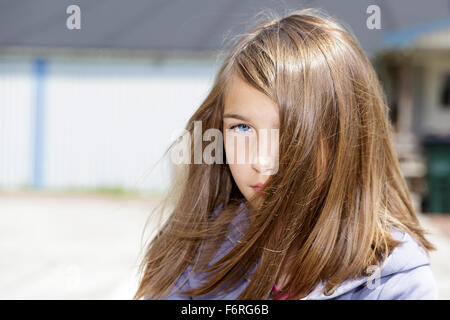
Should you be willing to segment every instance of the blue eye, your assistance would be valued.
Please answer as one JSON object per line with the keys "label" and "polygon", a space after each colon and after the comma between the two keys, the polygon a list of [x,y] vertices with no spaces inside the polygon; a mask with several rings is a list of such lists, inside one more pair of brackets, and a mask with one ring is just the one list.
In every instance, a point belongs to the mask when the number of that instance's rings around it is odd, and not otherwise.
{"label": "blue eye", "polygon": [[232,126],[229,128],[233,130],[237,127],[241,129],[244,129],[242,130],[238,130],[241,131],[246,132],[250,130],[250,127],[248,125],[244,124],[239,124],[237,125]]}

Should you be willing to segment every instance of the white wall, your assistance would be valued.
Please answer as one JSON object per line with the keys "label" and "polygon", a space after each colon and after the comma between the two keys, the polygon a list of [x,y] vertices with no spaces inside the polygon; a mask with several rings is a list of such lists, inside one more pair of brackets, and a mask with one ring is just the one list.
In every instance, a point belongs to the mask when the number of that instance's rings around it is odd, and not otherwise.
{"label": "white wall", "polygon": [[450,114],[450,109],[440,106],[440,94],[441,92],[443,75],[450,72],[450,56],[445,54],[437,54],[433,55],[425,55],[416,63],[424,67],[424,78],[423,82],[424,86],[424,103],[422,107],[423,109],[421,112],[422,118],[417,121],[421,127],[420,130],[423,134],[438,134],[449,135]]}
{"label": "white wall", "polygon": [[[173,132],[184,127],[190,115],[199,107],[211,86],[217,68],[215,60],[205,61],[172,60],[157,64],[149,60],[139,60],[54,58],[48,60],[45,82],[45,118],[43,152],[43,188],[94,187],[120,186],[126,188],[145,190],[164,188],[168,177],[167,165],[161,164],[152,169],[170,143]],[[32,174],[34,107],[35,82],[32,61],[19,61],[5,57],[0,58],[0,187],[12,187],[31,184]]]}
{"label": "white wall", "polygon": [[31,157],[32,147],[31,143],[32,109],[32,95],[33,91],[32,72],[32,65],[30,61],[15,61],[17,60],[6,61],[0,58],[0,188],[8,188],[24,186],[28,184],[31,173]]}

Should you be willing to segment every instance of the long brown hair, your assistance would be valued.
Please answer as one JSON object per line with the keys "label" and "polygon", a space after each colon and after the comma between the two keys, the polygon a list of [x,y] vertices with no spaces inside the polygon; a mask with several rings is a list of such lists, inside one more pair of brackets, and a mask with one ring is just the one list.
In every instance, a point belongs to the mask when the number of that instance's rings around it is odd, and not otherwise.
{"label": "long brown hair", "polygon": [[[427,253],[436,248],[423,236],[428,233],[422,228],[413,210],[407,186],[402,176],[393,146],[386,99],[374,69],[353,34],[334,19],[316,9],[302,9],[281,17],[274,13],[240,36],[222,63],[209,94],[184,127],[193,137],[195,121],[201,121],[204,130],[214,128],[222,130],[223,101],[230,80],[234,74],[278,103],[280,119],[279,170],[265,183],[263,203],[257,208],[252,207],[238,190],[226,163],[175,165],[172,185],[159,212],[167,211],[166,220],[147,246],[140,266],[141,280],[134,298],[150,297],[156,299],[166,296],[189,264],[195,272],[208,272],[208,281],[184,294],[202,296],[217,290],[224,292],[234,285],[257,263],[250,282],[237,299],[267,299],[282,267],[287,270],[288,281],[279,294],[289,294],[296,297],[311,290],[322,281],[326,282],[323,292],[328,295],[344,280],[365,274],[368,266],[377,264],[388,257],[392,250],[401,243],[391,237],[391,227],[396,227],[411,234]],[[249,222],[241,239],[224,257],[210,264],[214,255],[223,243],[233,218],[239,215],[242,201],[249,211],[240,223]],[[211,218],[214,210],[223,204],[221,212],[215,219]]]}

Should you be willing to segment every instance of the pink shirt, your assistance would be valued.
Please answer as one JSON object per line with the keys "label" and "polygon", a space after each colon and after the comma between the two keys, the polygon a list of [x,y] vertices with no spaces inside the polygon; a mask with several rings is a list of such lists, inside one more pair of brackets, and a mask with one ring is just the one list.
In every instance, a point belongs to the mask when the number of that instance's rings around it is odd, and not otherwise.
{"label": "pink shirt", "polygon": [[[278,286],[275,283],[274,286],[272,290],[273,293],[278,293],[280,291]],[[285,294],[285,295],[279,298],[278,300],[289,300],[288,297],[289,299],[289,294]],[[304,297],[298,300],[307,300],[307,296]]]}
{"label": "pink shirt", "polygon": [[[274,293],[278,293],[280,291],[277,285],[275,284],[272,290]],[[278,300],[287,300],[289,296],[289,294],[285,294],[285,295],[279,298]]]}

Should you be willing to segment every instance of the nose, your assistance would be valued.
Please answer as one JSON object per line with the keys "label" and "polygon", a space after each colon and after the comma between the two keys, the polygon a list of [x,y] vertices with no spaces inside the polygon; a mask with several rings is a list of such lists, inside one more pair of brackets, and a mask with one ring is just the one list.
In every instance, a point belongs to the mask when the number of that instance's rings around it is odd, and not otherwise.
{"label": "nose", "polygon": [[251,165],[253,169],[259,174],[264,175],[273,175],[277,173],[278,169],[278,133],[276,130],[275,135],[272,129],[269,137],[269,132],[262,132],[262,134],[258,136],[258,146],[254,145],[251,149],[252,149],[251,160]]}
{"label": "nose", "polygon": [[272,157],[260,155],[256,157],[255,161],[252,161],[252,168],[257,172],[260,174],[265,175],[269,175],[273,174],[274,169],[274,165]]}

